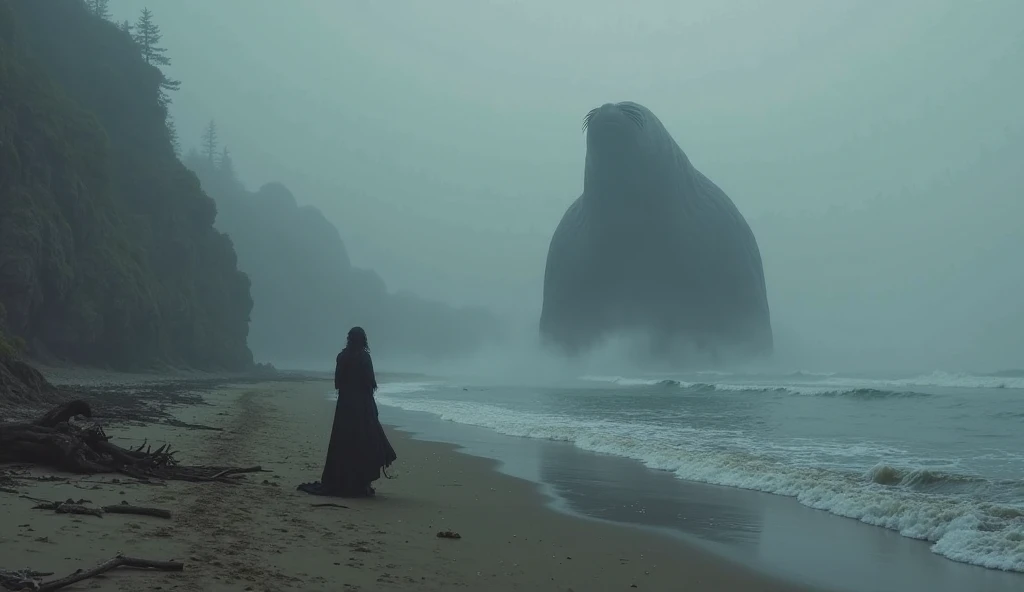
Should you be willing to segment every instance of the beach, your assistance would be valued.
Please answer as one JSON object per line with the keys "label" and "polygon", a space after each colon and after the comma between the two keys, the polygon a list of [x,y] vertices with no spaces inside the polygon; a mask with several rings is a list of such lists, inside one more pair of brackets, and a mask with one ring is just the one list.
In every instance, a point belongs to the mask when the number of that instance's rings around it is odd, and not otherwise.
{"label": "beach", "polygon": [[[294,490],[300,482],[318,479],[330,429],[329,381],[315,380],[222,385],[202,393],[204,403],[167,408],[175,422],[121,422],[107,426],[107,432],[120,446],[171,444],[182,462],[200,465],[262,466],[263,472],[240,476],[237,484],[169,482],[164,485],[143,484],[119,475],[73,476],[41,468],[8,472],[14,481],[0,497],[0,569],[51,572],[57,577],[101,563],[119,553],[149,559],[182,561],[186,566],[179,574],[120,569],[75,585],[66,590],[508,590],[694,590],[778,591],[805,589],[728,560],[681,539],[645,529],[580,518],[555,510],[537,484],[499,472],[495,461],[460,453],[453,445],[417,440],[394,428],[387,429],[400,458],[390,472],[394,478],[377,481],[377,498],[353,500],[311,497]],[[32,509],[36,502],[21,496],[44,500],[84,499],[97,506],[124,503],[170,510],[171,519],[115,515],[79,516]],[[460,538],[438,538],[441,531],[457,532]],[[94,413],[102,421],[102,405]]]}

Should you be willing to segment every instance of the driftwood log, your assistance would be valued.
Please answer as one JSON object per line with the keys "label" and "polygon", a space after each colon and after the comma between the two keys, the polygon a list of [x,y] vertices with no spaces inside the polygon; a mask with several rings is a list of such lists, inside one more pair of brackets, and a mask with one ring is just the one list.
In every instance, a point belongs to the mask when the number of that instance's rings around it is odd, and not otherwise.
{"label": "driftwood log", "polygon": [[29,590],[43,592],[56,590],[96,576],[119,567],[129,567],[139,569],[150,569],[162,571],[183,571],[184,567],[183,563],[172,561],[159,561],[135,558],[122,555],[118,555],[89,570],[79,570],[65,577],[53,580],[43,581],[38,579],[52,574],[26,570],[20,571],[10,571],[0,570],[0,585],[9,590]]}
{"label": "driftwood log", "polygon": [[32,509],[51,510],[61,514],[67,514],[90,515],[100,517],[105,513],[147,516],[168,519],[172,517],[171,512],[163,509],[130,505],[124,500],[120,504],[103,506],[99,508],[90,508],[85,505],[91,502],[84,499],[77,500],[70,499],[63,501],[50,501],[24,496],[20,496],[38,503]]}
{"label": "driftwood log", "polygon": [[155,451],[144,444],[134,449],[126,449],[111,443],[101,426],[90,422],[80,423],[74,420],[79,417],[92,418],[92,410],[86,401],[74,400],[55,407],[38,419],[29,423],[0,423],[0,463],[29,463],[80,474],[119,473],[143,480],[154,478],[166,480],[236,482],[229,476],[261,471],[261,467],[185,466],[180,464],[168,446],[162,446]]}

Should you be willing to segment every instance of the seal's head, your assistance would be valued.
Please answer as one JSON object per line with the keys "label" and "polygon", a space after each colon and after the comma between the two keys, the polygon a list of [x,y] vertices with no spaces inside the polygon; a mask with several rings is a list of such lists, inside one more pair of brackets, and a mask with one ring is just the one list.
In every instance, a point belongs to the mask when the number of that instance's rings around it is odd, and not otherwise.
{"label": "seal's head", "polygon": [[619,103],[607,103],[588,112],[584,118],[582,128],[587,134],[588,149],[593,148],[602,149],[617,145],[621,146],[643,142],[643,131],[647,122],[647,116],[650,112],[641,105],[630,102]]}
{"label": "seal's head", "polygon": [[636,102],[607,103],[587,113],[583,121],[583,129],[586,133],[587,147],[584,193],[620,192],[628,189],[632,193],[655,180],[674,173],[679,167],[678,155],[682,153],[658,118],[647,108]]}

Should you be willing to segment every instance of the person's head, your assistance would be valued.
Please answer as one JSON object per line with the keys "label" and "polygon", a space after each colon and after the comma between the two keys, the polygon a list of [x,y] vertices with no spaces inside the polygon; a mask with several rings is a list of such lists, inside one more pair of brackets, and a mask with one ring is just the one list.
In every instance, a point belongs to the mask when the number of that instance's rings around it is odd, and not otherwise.
{"label": "person's head", "polygon": [[347,336],[347,340],[346,349],[353,350],[360,350],[369,351],[369,347],[367,337],[365,331],[360,327],[357,326],[350,329]]}

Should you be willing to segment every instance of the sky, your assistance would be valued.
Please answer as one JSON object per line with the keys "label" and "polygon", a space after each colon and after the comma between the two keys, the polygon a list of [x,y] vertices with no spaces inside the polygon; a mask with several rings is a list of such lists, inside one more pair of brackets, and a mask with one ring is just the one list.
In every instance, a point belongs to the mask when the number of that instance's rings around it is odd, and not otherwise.
{"label": "sky", "polygon": [[894,365],[949,371],[1024,367],[1024,264],[1024,172],[1018,167],[1024,156],[1024,4],[1018,0],[862,0],[630,0],[393,0],[385,3],[366,0],[111,0],[116,19],[133,18],[144,5],[152,9],[173,65],[166,71],[183,82],[172,108],[184,146],[197,144],[205,122],[215,118],[243,179],[251,188],[279,180],[338,226],[354,264],[374,268],[393,290],[406,290],[455,304],[482,304],[527,324],[537,322],[547,245],[564,210],[581,192],[585,143],[579,126],[586,111],[605,102],[633,100],[657,114],[695,166],[729,193],[760,242],[779,357],[796,365]]}

